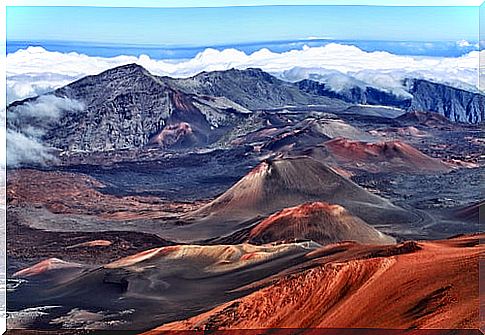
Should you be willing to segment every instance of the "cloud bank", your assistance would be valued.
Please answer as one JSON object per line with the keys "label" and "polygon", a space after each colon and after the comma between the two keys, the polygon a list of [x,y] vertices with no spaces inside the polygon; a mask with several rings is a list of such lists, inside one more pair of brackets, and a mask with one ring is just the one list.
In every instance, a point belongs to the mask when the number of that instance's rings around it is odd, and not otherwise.
{"label": "cloud bank", "polygon": [[203,71],[224,70],[232,68],[240,68],[257,67],[290,81],[312,78],[322,81],[330,80],[329,85],[337,91],[352,83],[359,83],[389,90],[401,94],[405,94],[401,86],[401,80],[407,77],[422,78],[470,90],[478,90],[478,77],[479,51],[473,51],[461,57],[425,57],[396,55],[383,51],[367,52],[353,46],[331,43],[320,47],[304,47],[298,50],[276,53],[264,48],[250,54],[231,48],[223,50],[207,49],[190,59],[178,61],[153,59],[145,55],[138,56],[94,57],[73,52],[69,53],[52,52],[39,47],[29,47],[7,55],[7,98],[9,102],[47,92],[87,75],[97,74],[110,68],[130,63],[138,63],[154,74],[178,77],[188,77]]}
{"label": "cloud bank", "polygon": [[7,166],[12,167],[19,166],[25,164],[43,164],[50,161],[54,161],[55,157],[51,154],[53,149],[42,142],[42,138],[50,127],[58,121],[66,111],[81,111],[84,107],[82,104],[74,100],[66,98],[62,98],[51,95],[45,95],[40,97],[33,102],[29,102],[16,107],[10,108],[7,112]]}

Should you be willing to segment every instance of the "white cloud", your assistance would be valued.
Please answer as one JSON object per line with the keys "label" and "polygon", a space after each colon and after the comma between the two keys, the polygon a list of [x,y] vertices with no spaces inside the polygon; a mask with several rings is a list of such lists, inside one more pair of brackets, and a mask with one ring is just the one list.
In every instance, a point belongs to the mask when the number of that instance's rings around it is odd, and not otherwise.
{"label": "white cloud", "polygon": [[49,123],[58,119],[64,110],[82,110],[83,106],[80,102],[70,99],[61,97],[57,97],[53,95],[44,95],[34,101],[25,103],[10,109],[8,115],[9,121],[18,121],[23,124],[28,118],[32,125],[32,119],[35,123],[44,124]]}
{"label": "white cloud", "polygon": [[380,71],[372,71],[365,70],[354,73],[345,74],[335,70],[330,70],[315,68],[306,68],[296,67],[276,75],[282,79],[293,82],[299,81],[305,79],[309,79],[325,83],[327,88],[335,92],[339,93],[355,87],[365,88],[367,86],[375,87],[388,92],[391,92],[398,96],[405,97],[410,97],[410,95],[404,88],[401,81],[406,77],[405,73],[395,77],[395,73],[384,73]]}
{"label": "white cloud", "polygon": [[24,164],[43,164],[49,161],[56,160],[52,154],[53,149],[42,143],[42,138],[46,133],[47,129],[61,117],[65,111],[80,111],[85,107],[77,101],[71,99],[58,97],[51,95],[45,95],[34,101],[26,103],[9,109],[7,113],[8,124],[7,129],[7,166],[18,166]]}
{"label": "white cloud", "polygon": [[[181,77],[191,76],[203,71],[223,70],[233,68],[259,67],[288,81],[296,81],[308,78],[325,82],[335,91],[340,91],[355,85],[362,86],[369,85],[390,91],[400,95],[408,95],[400,84],[403,78],[411,77],[427,79],[471,90],[476,89],[479,83],[478,66],[480,57],[485,65],[485,51],[473,51],[461,57],[423,57],[394,55],[387,52],[366,52],[354,46],[342,45],[333,43],[322,47],[305,47],[301,50],[276,53],[263,49],[248,55],[236,49],[226,49],[222,51],[207,49],[191,59],[180,61],[156,60],[146,56],[93,57],[73,52],[69,53],[51,52],[39,47],[30,47],[7,55],[7,102],[45,93],[85,76],[99,73],[110,68],[130,63],[138,63],[154,74]],[[50,148],[44,145],[41,139],[49,125],[61,116],[63,110],[80,110],[83,106],[75,101],[47,95],[39,99],[34,103],[29,103],[17,108],[16,114],[8,113],[9,123],[15,125],[7,130],[7,164],[13,166],[25,163],[42,163],[53,159]],[[485,92],[485,66],[480,69],[481,90]],[[467,41],[461,41],[457,44],[466,47]]]}
{"label": "white cloud", "polygon": [[458,47],[463,48],[471,47],[472,45],[469,41],[465,40],[459,40],[461,41],[457,41],[456,43]]}
{"label": "white cloud", "polygon": [[43,72],[36,74],[31,73],[29,74],[20,74],[9,76],[7,76],[7,92],[8,102],[10,102],[28,97],[30,97],[49,92],[56,88],[67,84],[78,78],[77,76],[72,76],[57,74],[55,73]]}
{"label": "white cloud", "polygon": [[54,160],[54,156],[51,154],[50,149],[34,138],[29,137],[21,133],[8,129],[7,130],[7,166],[12,167],[18,166],[23,164],[42,163]]}
{"label": "white cloud", "polygon": [[[425,57],[396,55],[386,52],[366,52],[354,46],[333,43],[320,47],[305,47],[301,50],[293,50],[277,54],[265,48],[248,55],[236,49],[227,49],[220,51],[213,49],[206,49],[191,59],[180,61],[156,60],[146,56],[91,57],[73,52],[69,53],[51,52],[39,47],[30,47],[7,55],[7,83],[8,101],[35,95],[64,85],[69,82],[87,75],[96,74],[110,68],[130,63],[138,63],[154,74],[181,77],[191,76],[203,71],[223,70],[233,68],[259,67],[264,70],[284,77],[284,72],[294,68],[307,69],[303,72],[309,76],[313,74],[318,75],[330,72],[341,75],[337,81],[340,86],[342,78],[350,78],[376,86],[399,91],[401,79],[407,77],[418,77],[469,89],[478,87],[478,65],[479,51],[473,51],[461,57]],[[289,80],[295,79],[285,76]]]}

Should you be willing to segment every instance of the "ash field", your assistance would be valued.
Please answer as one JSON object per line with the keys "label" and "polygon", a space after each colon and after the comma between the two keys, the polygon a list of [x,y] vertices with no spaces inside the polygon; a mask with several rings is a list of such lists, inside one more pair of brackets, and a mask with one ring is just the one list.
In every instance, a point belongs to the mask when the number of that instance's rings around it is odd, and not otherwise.
{"label": "ash field", "polygon": [[418,79],[405,79],[411,98],[404,99],[384,91],[357,88],[338,94],[309,79],[291,84],[258,69],[205,72],[183,79],[155,76],[139,65],[130,64],[89,76],[41,96],[11,103],[7,109],[8,145],[17,150],[8,157],[7,192],[7,321],[12,333],[20,334],[26,329],[58,331],[132,330],[136,333],[162,334],[168,331],[302,328],[479,329],[483,323],[479,315],[479,257],[482,253],[480,221],[483,199],[481,186],[483,141],[484,95]]}

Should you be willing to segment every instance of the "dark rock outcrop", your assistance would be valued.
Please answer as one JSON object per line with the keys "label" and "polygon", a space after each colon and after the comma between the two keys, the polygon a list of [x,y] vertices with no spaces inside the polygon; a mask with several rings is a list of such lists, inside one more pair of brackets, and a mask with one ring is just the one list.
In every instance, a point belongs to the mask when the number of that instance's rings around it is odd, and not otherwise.
{"label": "dark rock outcrop", "polygon": [[322,96],[326,96],[331,98],[340,99],[349,103],[358,104],[381,105],[407,109],[411,104],[411,98],[398,96],[392,93],[386,92],[370,86],[365,87],[355,86],[347,90],[336,92],[327,87],[325,83],[321,83],[316,81],[306,79],[297,83],[298,87],[303,91],[308,93]]}
{"label": "dark rock outcrop", "polygon": [[328,88],[326,84],[307,79],[297,83],[298,87],[303,91],[307,93],[342,100],[354,104],[379,105],[400,108],[412,112],[416,111],[437,113],[454,122],[470,123],[474,124],[482,122],[485,117],[485,95],[467,91],[442,84],[420,79],[406,79],[403,83],[406,90],[412,97],[398,96],[390,92],[369,86],[365,87],[355,86],[351,88],[337,92]]}
{"label": "dark rock outcrop", "polygon": [[161,78],[165,81],[168,82],[182,90],[190,93],[207,95],[219,97],[223,96],[249,109],[269,109],[291,105],[293,106],[314,104],[325,105],[337,108],[344,108],[347,104],[340,100],[323,96],[301,90],[296,84],[281,80],[259,69],[253,68],[242,70],[232,69],[223,71],[203,72],[195,76],[184,79],[175,79],[167,77]]}
{"label": "dark rock outcrop", "polygon": [[408,87],[409,92],[414,96],[409,110],[414,111],[425,111],[434,112],[444,116],[448,119],[455,122],[474,123],[481,123],[485,118],[485,95],[466,91],[441,84],[431,82],[426,80],[416,79],[407,79],[404,84]]}
{"label": "dark rock outcrop", "polygon": [[[8,106],[7,123],[9,130],[26,134],[34,134],[40,144],[66,151],[102,151],[144,147],[154,145],[164,148],[181,149],[208,146],[220,140],[231,130],[242,128],[249,132],[257,129],[246,129],[248,118],[255,117],[254,111],[281,108],[287,106],[301,106],[318,105],[332,112],[348,111],[355,104],[385,105],[400,110],[434,112],[454,122],[478,123],[484,120],[485,96],[478,94],[423,80],[407,80],[403,83],[413,98],[402,97],[370,87],[355,87],[339,93],[333,92],[322,83],[306,80],[296,83],[285,82],[259,69],[255,69],[203,72],[193,77],[181,79],[155,76],[139,65],[129,64],[83,78],[43,96],[15,102]],[[57,116],[50,115],[47,121],[40,115],[36,116],[35,103],[57,98],[62,99]],[[70,103],[76,103],[76,108],[68,108]],[[49,108],[50,104],[44,102],[43,109]]]}
{"label": "dark rock outcrop", "polygon": [[[64,111],[55,124],[46,131],[42,138],[45,144],[63,150],[99,151],[139,147],[156,144],[165,147],[182,147],[205,146],[216,141],[230,128],[246,119],[250,112],[237,104],[225,98],[218,98],[189,94],[172,87],[137,64],[130,64],[105,71],[98,75],[88,76],[72,83],[53,92],[54,96],[72,99],[84,106],[82,110]],[[15,112],[15,108],[23,103],[18,102],[9,106],[9,112]],[[25,102],[35,102],[34,98]],[[14,125],[8,124],[15,129]]]}
{"label": "dark rock outcrop", "polygon": [[[242,125],[252,113],[249,109],[253,110],[294,105],[320,104],[336,109],[343,109],[349,106],[342,101],[313,95],[301,91],[296,85],[282,81],[258,69],[218,71],[200,74],[191,78],[182,79],[154,76],[138,64],[129,64],[105,71],[99,74],[85,77],[49,94],[64,99],[70,99],[83,105],[82,110],[63,110],[59,118],[47,126],[43,126],[41,140],[43,144],[65,151],[101,151],[143,147],[149,145],[156,145],[166,148],[180,149],[206,146],[218,141],[230,130]],[[37,97],[12,103],[8,108],[9,114],[20,112],[15,109],[27,103],[36,104]],[[29,123],[21,117],[15,117],[8,123],[9,129],[22,132],[21,122]]]}

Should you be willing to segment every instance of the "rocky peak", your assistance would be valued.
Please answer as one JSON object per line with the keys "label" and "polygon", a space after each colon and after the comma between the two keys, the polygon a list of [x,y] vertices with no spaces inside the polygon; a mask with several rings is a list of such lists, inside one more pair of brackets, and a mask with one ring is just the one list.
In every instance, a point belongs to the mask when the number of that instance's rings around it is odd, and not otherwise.
{"label": "rocky peak", "polygon": [[421,79],[406,79],[404,83],[408,90],[413,96],[412,104],[409,109],[411,111],[425,111],[437,113],[454,122],[473,123],[481,123],[485,118],[485,95],[467,91],[442,84],[436,83]]}
{"label": "rocky peak", "polygon": [[55,95],[83,101],[88,107],[102,102],[114,100],[119,97],[125,95],[147,94],[167,90],[166,84],[159,80],[140,65],[134,64],[129,64],[107,70],[97,75],[93,75],[82,78],[74,82],[55,91]]}
{"label": "rocky peak", "polygon": [[[128,64],[91,76],[85,77],[55,91],[51,95],[81,104],[83,109],[64,110],[45,130],[41,140],[52,147],[69,151],[100,151],[133,148],[157,144],[165,148],[204,147],[216,141],[226,132],[247,117],[248,111],[228,99],[220,98],[212,98],[184,92],[167,81],[151,74],[141,66],[136,64]],[[14,112],[16,107],[12,106],[10,111]],[[35,104],[36,98],[29,101]]]}
{"label": "rocky peak", "polygon": [[328,87],[325,83],[321,83],[310,79],[306,79],[297,83],[298,87],[302,90],[309,93],[321,96],[326,96],[331,98],[340,99],[347,102],[356,104],[380,105],[401,108],[409,108],[412,98],[399,96],[374,87],[368,86],[362,87],[357,85],[341,91],[335,91]]}
{"label": "rocky peak", "polygon": [[128,64],[113,68],[100,73],[100,75],[111,76],[117,77],[125,75],[142,74],[146,74],[150,75],[150,73],[142,66],[138,64],[134,63],[129,63],[131,64]]}
{"label": "rocky peak", "polygon": [[262,109],[269,109],[282,107],[290,105],[298,105],[321,104],[343,109],[348,105],[340,100],[319,96],[300,90],[298,86],[292,83],[281,80],[262,70],[257,68],[242,69],[231,69],[223,71],[203,72],[193,77],[182,79],[175,79],[164,77],[163,79],[184,92],[205,95],[220,97],[225,97],[251,110]]}

